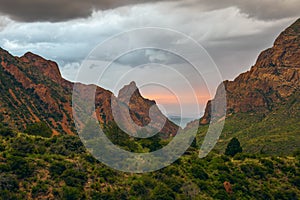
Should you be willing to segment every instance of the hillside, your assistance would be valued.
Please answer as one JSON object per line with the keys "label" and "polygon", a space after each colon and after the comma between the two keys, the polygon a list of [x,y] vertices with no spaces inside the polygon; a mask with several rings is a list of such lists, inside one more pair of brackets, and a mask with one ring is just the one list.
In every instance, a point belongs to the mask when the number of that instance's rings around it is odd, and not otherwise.
{"label": "hillside", "polygon": [[[224,81],[227,98],[227,116],[224,129],[220,140],[217,149],[224,150],[224,146],[231,137],[238,137],[244,146],[243,146],[246,151],[254,153],[283,154],[290,154],[300,148],[300,76],[300,19],[299,19],[280,34],[274,43],[273,47],[262,52],[259,56],[255,65],[247,72],[241,74],[234,81]],[[209,102],[204,115],[200,120],[200,139],[204,136],[208,124],[210,120],[211,104],[213,103],[217,104],[219,98],[217,94],[214,99]]]}
{"label": "hillside", "polygon": [[[0,102],[0,121],[21,130],[25,129],[27,124],[40,121],[46,122],[55,135],[64,134],[76,135],[76,133],[72,110],[72,94],[74,84],[62,78],[58,67],[56,63],[45,59],[37,55],[31,53],[27,53],[20,58],[13,56],[6,51],[0,48],[0,89],[1,93]],[[114,96],[111,92],[102,88],[92,85],[77,84],[78,88],[84,93],[94,87],[96,92],[95,96],[96,114],[101,124],[106,124],[115,120],[111,109],[111,98],[115,99],[119,104],[125,105],[122,101],[122,97],[118,98]],[[150,121],[149,110],[151,106],[157,107],[155,101],[151,101],[142,97],[134,83],[131,88],[136,92],[124,109],[130,108],[130,114],[135,123],[141,126],[147,125]],[[166,137],[176,134],[179,127],[167,119],[157,108],[156,113],[156,117],[166,120],[166,124],[161,131]],[[125,119],[123,111],[119,116]],[[84,109],[83,107],[79,108],[75,109]]]}
{"label": "hillside", "polygon": [[[113,170],[94,159],[85,149],[78,137],[64,135],[51,138],[45,138],[18,133],[5,128],[0,128],[0,199],[70,199],[74,200],[81,199],[155,199],[160,200],[183,199],[278,199],[295,200],[300,198],[300,181],[299,177],[300,155],[286,157],[246,154],[238,154],[232,158],[224,155],[217,154],[213,152],[203,159],[198,159],[198,149],[190,148],[188,152],[172,165],[155,172],[141,174],[125,173]],[[224,182],[230,182],[225,186]]]}

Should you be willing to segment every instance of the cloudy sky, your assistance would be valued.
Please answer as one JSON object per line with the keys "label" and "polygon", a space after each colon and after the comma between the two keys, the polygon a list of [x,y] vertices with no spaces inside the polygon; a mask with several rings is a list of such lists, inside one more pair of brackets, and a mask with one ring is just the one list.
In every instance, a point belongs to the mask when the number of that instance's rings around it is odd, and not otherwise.
{"label": "cloudy sky", "polygon": [[[128,43],[143,44],[140,40],[147,40],[146,46],[150,47],[153,41],[165,47],[171,44],[178,44],[178,48],[187,47],[185,41],[191,39],[198,42],[212,60],[210,63],[203,61],[204,50],[200,57],[195,49],[190,49],[191,59],[198,62],[204,71],[214,64],[220,72],[221,80],[232,79],[240,73],[248,70],[254,63],[260,51],[271,46],[274,40],[282,30],[288,26],[299,17],[300,0],[254,0],[250,1],[242,0],[114,0],[54,0],[50,1],[32,0],[1,0],[0,13],[0,46],[15,55],[20,56],[29,51],[58,62],[63,75],[67,79],[74,81],[84,59],[91,55],[95,55],[95,51],[112,55],[121,46],[128,45]],[[159,51],[155,49],[143,49],[130,52],[114,59],[114,63],[106,73],[105,78],[97,83],[102,86],[113,91],[117,94],[118,89],[130,79],[134,79],[141,88],[143,95],[154,99],[163,106],[168,114],[179,114],[178,101],[178,96],[184,96],[182,102],[192,117],[199,115],[190,105],[195,103],[188,97],[192,95],[183,82],[178,81],[182,75],[189,80],[193,80],[192,67],[188,67],[186,60],[167,51]],[[136,38],[132,35],[127,39],[120,40],[119,43],[113,43],[111,48],[103,48],[100,44],[117,34],[143,28],[146,27],[154,27],[177,32],[182,35],[182,41],[175,35],[167,35],[164,30],[159,34],[139,34]],[[206,101],[211,97],[220,81],[220,77],[216,78],[211,77],[210,81],[200,80],[200,84],[194,87],[196,82],[192,83],[192,89],[197,90],[196,95],[202,113]],[[161,87],[157,84],[147,84],[142,80],[151,82],[149,78],[156,77],[153,82],[158,83],[159,79],[169,83]],[[175,69],[185,69],[176,74],[170,72],[170,68]],[[111,60],[98,57],[97,63]],[[120,77],[127,77],[120,82]],[[173,92],[174,87],[180,88]]]}

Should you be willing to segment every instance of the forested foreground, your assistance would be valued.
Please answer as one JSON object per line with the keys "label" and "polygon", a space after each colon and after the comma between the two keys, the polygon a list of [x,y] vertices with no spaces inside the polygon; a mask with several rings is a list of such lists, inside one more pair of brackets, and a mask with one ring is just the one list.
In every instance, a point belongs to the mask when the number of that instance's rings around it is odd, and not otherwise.
{"label": "forested foreground", "polygon": [[[298,199],[300,195],[300,155],[296,153],[292,156],[279,157],[275,156],[257,155],[241,153],[224,155],[217,154],[213,152],[203,159],[198,158],[198,153],[195,143],[180,159],[170,166],[155,172],[142,174],[134,174],[119,172],[109,168],[97,161],[86,151],[79,138],[74,136],[58,136],[50,138],[39,136],[34,126],[28,129],[34,134],[18,133],[2,125],[0,133],[0,191],[1,198],[6,200],[11,199],[157,199],[161,200],[166,199]],[[143,143],[133,142],[144,147]],[[47,134],[39,133],[45,136]]]}

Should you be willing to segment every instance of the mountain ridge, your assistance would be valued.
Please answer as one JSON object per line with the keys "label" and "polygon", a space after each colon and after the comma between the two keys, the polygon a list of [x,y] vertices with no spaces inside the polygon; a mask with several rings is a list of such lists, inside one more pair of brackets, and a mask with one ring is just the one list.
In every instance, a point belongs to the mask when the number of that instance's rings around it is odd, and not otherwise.
{"label": "mountain ridge", "polygon": [[[225,124],[217,144],[213,150],[223,152],[231,138],[235,137],[239,139],[245,152],[252,153],[261,153],[275,155],[288,155],[300,149],[300,120],[300,59],[300,18],[298,20],[282,32],[275,41],[273,46],[259,54],[258,58],[254,66],[248,71],[241,74],[232,81],[225,81],[218,87],[225,87],[227,99],[226,115]],[[190,127],[196,124],[200,125],[198,131],[197,140],[200,145],[206,135],[208,127],[211,122],[211,114],[213,108],[218,118],[218,112],[223,113],[222,106],[218,106],[218,103],[223,100],[224,92],[222,89],[217,89],[214,99],[208,101],[203,117],[188,124],[186,130]]]}
{"label": "mountain ridge", "polygon": [[[299,48],[300,40],[300,19],[299,19],[282,32],[275,41],[273,47],[261,52],[255,64],[249,71],[242,73],[232,81],[227,80],[223,82],[226,91],[227,99],[227,115],[240,112],[246,113],[247,112],[262,112],[264,113],[270,111],[274,105],[288,99],[291,95],[300,90],[300,46]],[[219,98],[217,93],[222,91],[218,89],[213,100],[208,101],[204,114],[199,123],[203,125],[210,123],[211,107],[213,101],[217,104]]]}
{"label": "mountain ridge", "polygon": [[[64,133],[73,135],[76,134],[75,126],[72,113],[72,95],[74,83],[73,83],[62,78],[58,65],[54,61],[48,60],[38,55],[28,52],[20,57],[13,56],[6,50],[0,48],[0,55],[1,85],[0,89],[4,94],[0,99],[1,105],[0,110],[2,114],[3,122],[14,125],[17,129],[24,129],[27,124],[40,121],[45,121],[52,130],[54,134]],[[81,84],[79,87],[83,90],[90,90],[87,88],[96,87],[95,101],[97,117],[101,124],[106,124],[114,120],[111,109],[111,98],[115,96],[109,91],[98,86]],[[137,88],[138,93],[135,94],[135,99],[138,100],[139,106],[135,105],[137,102],[132,101],[130,105],[135,111],[130,110],[131,116],[134,122],[140,125],[145,125],[145,123],[140,123],[142,119],[150,120],[149,115],[149,102],[156,105],[155,101],[151,101],[146,99],[141,96]],[[162,131],[167,135],[175,135],[179,127],[167,119],[167,123]],[[137,114],[141,119],[135,117]]]}

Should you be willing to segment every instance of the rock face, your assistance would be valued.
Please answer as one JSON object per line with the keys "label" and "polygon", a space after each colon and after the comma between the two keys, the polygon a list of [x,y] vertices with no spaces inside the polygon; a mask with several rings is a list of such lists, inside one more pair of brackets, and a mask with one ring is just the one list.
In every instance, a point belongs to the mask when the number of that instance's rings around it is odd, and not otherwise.
{"label": "rock face", "polygon": [[[119,92],[117,99],[120,105],[118,110],[123,112],[118,114],[118,116],[123,116],[122,122],[125,123],[125,127],[129,127],[131,123],[134,127],[132,127],[127,131],[134,132],[140,130],[145,131],[149,133],[156,133],[161,132],[162,136],[166,138],[170,136],[174,136],[178,131],[179,127],[172,122],[163,115],[157,106],[155,101],[143,98],[140,93],[134,81],[129,84],[123,87]],[[121,113],[126,113],[126,112],[129,108],[128,116],[125,115]],[[136,123],[138,127],[134,129]],[[153,130],[147,130],[151,128]]]}
{"label": "rock face", "polygon": [[232,194],[233,193],[231,184],[229,183],[231,182],[225,181],[223,184],[223,185],[225,189],[228,194]]}
{"label": "rock face", "polygon": [[58,66],[55,62],[48,60],[46,60],[43,58],[30,52],[29,52],[20,58],[21,61],[34,67],[41,73],[45,76],[58,83],[61,83],[63,79],[62,79]]}
{"label": "rock face", "polygon": [[[300,18],[297,21],[279,35],[272,48],[267,49],[260,54],[256,63],[251,69],[251,70],[240,75],[233,81],[224,81],[227,98],[227,114],[230,114],[240,112],[269,112],[276,104],[281,103],[288,99],[293,94],[300,90]],[[200,124],[207,124],[210,120],[211,103],[209,102],[207,105],[204,116],[200,119]],[[218,101],[218,90],[217,93],[213,101]]]}
{"label": "rock face", "polygon": [[123,103],[126,104],[129,109],[129,111],[130,115],[133,120],[133,121],[137,121],[139,126],[144,126],[150,123],[151,120],[149,115],[148,115],[150,107],[156,105],[155,101],[147,100],[149,99],[144,99],[141,95],[137,87],[135,82],[131,82],[129,85],[125,85],[119,92],[118,96],[118,100]]}
{"label": "rock face", "polygon": [[[75,126],[72,113],[72,93],[74,84],[62,78],[57,63],[43,58],[30,52],[21,57],[14,57],[6,51],[0,48],[0,89],[1,93],[0,100],[0,119],[3,123],[7,123],[14,126],[19,129],[25,128],[27,124],[39,121],[45,121],[52,129],[54,134],[76,134]],[[134,82],[125,87],[120,91],[118,102],[124,101],[124,95],[128,89],[133,88],[134,92],[129,104],[130,115],[135,124],[142,126],[148,124],[151,120],[149,116],[149,110],[151,106],[156,106],[156,102],[142,98]],[[95,102],[96,114],[99,121],[104,125],[115,120],[111,109],[111,98],[115,98],[111,92],[102,88],[92,85],[87,85],[81,84],[79,88],[83,92],[96,87]],[[166,119],[166,123],[162,131],[165,135],[176,134],[178,127]],[[159,112],[159,117],[165,117]],[[88,95],[86,98],[90,98]],[[75,108],[80,110],[81,108]]]}

